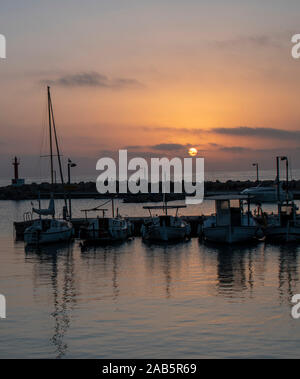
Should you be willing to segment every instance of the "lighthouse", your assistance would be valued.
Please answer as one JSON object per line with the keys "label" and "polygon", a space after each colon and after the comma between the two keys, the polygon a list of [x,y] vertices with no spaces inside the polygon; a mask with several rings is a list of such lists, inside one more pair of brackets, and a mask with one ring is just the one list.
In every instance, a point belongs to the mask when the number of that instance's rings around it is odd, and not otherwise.
{"label": "lighthouse", "polygon": [[12,180],[12,185],[15,186],[20,186],[24,184],[25,182],[25,180],[19,178],[19,174],[18,170],[19,170],[18,166],[20,165],[20,161],[15,157],[12,163],[14,167],[14,178]]}

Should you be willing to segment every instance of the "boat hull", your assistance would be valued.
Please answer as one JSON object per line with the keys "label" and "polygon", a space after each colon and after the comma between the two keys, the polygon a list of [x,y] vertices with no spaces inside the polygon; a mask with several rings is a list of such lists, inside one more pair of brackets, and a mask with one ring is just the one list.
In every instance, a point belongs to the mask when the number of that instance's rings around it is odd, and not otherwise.
{"label": "boat hull", "polygon": [[163,226],[153,225],[148,227],[143,236],[144,239],[154,241],[161,241],[165,242],[170,241],[183,240],[187,237],[188,237],[186,228],[184,227],[177,227]]}
{"label": "boat hull", "polygon": [[268,226],[270,227],[266,227],[265,231],[266,241],[283,242],[295,242],[300,241],[300,226],[284,226],[286,227],[278,226]]}
{"label": "boat hull", "polygon": [[217,226],[215,227],[209,227],[203,229],[203,235],[204,239],[212,242],[233,243],[244,242],[253,240],[256,238],[257,230],[257,226],[242,226],[233,228],[228,226]]}
{"label": "boat hull", "polygon": [[93,230],[86,231],[80,235],[82,240],[83,238],[84,242],[94,243],[102,243],[118,241],[124,241],[128,239],[130,235],[130,234],[127,228],[126,229],[114,230],[110,231],[110,232],[97,229]]}
{"label": "boat hull", "polygon": [[29,232],[25,232],[24,235],[24,239],[25,243],[31,245],[42,244],[46,244],[59,242],[66,241],[70,240],[72,236],[72,229],[68,229],[64,231],[50,232],[37,231]]}

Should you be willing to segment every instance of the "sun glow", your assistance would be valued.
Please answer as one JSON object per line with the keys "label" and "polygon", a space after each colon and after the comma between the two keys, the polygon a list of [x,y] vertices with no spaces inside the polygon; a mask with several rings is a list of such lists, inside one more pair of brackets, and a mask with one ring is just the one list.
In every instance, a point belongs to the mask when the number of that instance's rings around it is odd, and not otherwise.
{"label": "sun glow", "polygon": [[192,147],[191,147],[188,152],[190,156],[196,156],[198,152],[196,148]]}

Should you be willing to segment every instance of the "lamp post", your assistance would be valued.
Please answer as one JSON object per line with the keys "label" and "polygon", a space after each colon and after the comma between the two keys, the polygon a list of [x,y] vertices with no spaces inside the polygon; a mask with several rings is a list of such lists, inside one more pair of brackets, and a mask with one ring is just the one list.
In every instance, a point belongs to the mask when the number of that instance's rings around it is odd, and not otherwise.
{"label": "lamp post", "polygon": [[289,180],[288,175],[289,165],[288,161],[288,157],[287,156],[283,156],[279,158],[282,160],[280,161],[286,161],[286,200],[288,203],[288,183],[289,185],[288,180]]}
{"label": "lamp post", "polygon": [[280,190],[280,177],[279,179],[280,173],[279,167],[280,163],[280,159],[282,161],[286,161],[286,199],[288,202],[288,158],[285,156],[277,156],[276,159],[277,177],[277,191],[278,209],[278,213],[281,218],[281,206],[280,201],[281,203]]}
{"label": "lamp post", "polygon": [[259,182],[259,167],[258,163],[253,163],[252,166],[256,167],[257,182]]}
{"label": "lamp post", "polygon": [[70,188],[71,182],[71,177],[70,172],[71,167],[75,167],[78,165],[74,163],[70,160],[72,159],[68,159],[68,177],[69,193],[69,216],[70,220],[72,219],[72,215],[71,200]]}

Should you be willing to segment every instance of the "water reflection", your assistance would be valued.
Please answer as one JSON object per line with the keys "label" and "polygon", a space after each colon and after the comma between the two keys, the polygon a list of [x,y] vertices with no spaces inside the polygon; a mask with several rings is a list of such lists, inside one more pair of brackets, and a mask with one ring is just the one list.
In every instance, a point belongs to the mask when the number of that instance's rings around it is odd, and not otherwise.
{"label": "water reflection", "polygon": [[[254,286],[264,285],[266,274],[270,275],[274,272],[278,272],[278,291],[280,303],[289,303],[292,296],[296,293],[299,280],[298,273],[298,257],[299,245],[287,244],[279,246],[262,243],[252,246],[234,246],[206,245],[205,249],[206,253],[216,257],[217,277],[217,283],[216,285],[217,293],[225,298],[236,299],[249,297],[251,299],[254,295]],[[266,268],[268,259],[272,265],[271,273],[268,273]],[[274,259],[278,261],[277,265],[274,264]]]}
{"label": "water reflection", "polygon": [[113,264],[112,268],[113,274],[112,278],[113,290],[113,300],[116,300],[118,297],[120,290],[119,292],[118,275],[118,256],[115,251],[113,255]]}
{"label": "water reflection", "polygon": [[[253,297],[253,293],[256,279],[255,276],[256,266],[262,266],[260,262],[264,262],[264,253],[263,244],[244,245],[227,246],[220,245],[206,244],[201,248],[205,250],[205,255],[209,254],[215,258],[215,262],[209,262],[216,265],[216,286],[217,294],[229,299],[242,299],[246,297]],[[260,271],[262,275],[261,280],[263,280],[263,271],[260,267]]]}
{"label": "water reflection", "polygon": [[220,294],[229,297],[234,297],[238,293],[243,291],[247,289],[247,284],[245,262],[245,256],[247,253],[247,249],[237,249],[223,248],[222,250],[218,249],[217,258],[217,277],[218,279],[217,288]]}
{"label": "water reflection", "polygon": [[165,284],[164,289],[166,298],[171,298],[172,294],[172,284],[174,273],[175,275],[175,281],[179,280],[180,273],[183,263],[183,256],[186,256],[189,250],[190,241],[184,241],[186,242],[175,243],[177,244],[167,243],[169,244],[163,243],[159,244],[155,243],[143,242],[145,248],[146,258],[146,268],[154,278],[157,270],[162,273],[164,278]]}
{"label": "water reflection", "polygon": [[[258,320],[272,318],[272,309],[290,303],[291,296],[299,291],[298,264],[298,245],[273,246],[263,243],[251,245],[225,246],[206,244],[194,239],[190,241],[176,244],[154,244],[144,243],[139,237],[132,241],[118,245],[91,247],[81,250],[78,241],[70,246],[51,246],[38,249],[26,249],[26,262],[31,263],[33,267],[33,289],[36,302],[45,307],[50,298],[51,311],[50,316],[53,321],[51,343],[56,358],[70,356],[74,350],[66,337],[71,336],[76,349],[76,339],[100,336],[93,343],[103,349],[110,343],[114,343],[117,350],[123,342],[122,349],[126,350],[128,341],[139,327],[139,332],[152,343],[149,330],[162,327],[162,332],[166,332],[170,321],[184,333],[192,330],[208,330],[208,313],[215,312],[214,303],[221,305],[224,310],[224,325],[228,325],[237,317],[235,303],[242,303],[254,312],[252,316]],[[77,314],[85,314],[76,320],[76,324],[84,323],[84,334],[71,322],[75,305]],[[120,333],[129,337],[120,342]],[[170,311],[171,307],[176,304],[176,312]],[[245,333],[245,329],[240,329],[240,333]],[[173,345],[170,339],[167,344]],[[165,313],[161,313],[162,305]]]}
{"label": "water reflection", "polygon": [[96,280],[99,290],[103,289],[103,285],[106,286],[102,281],[106,279],[110,280],[112,287],[112,299],[116,302],[119,296],[120,292],[119,278],[120,270],[122,266],[124,256],[126,253],[126,247],[131,244],[128,242],[124,244],[119,243],[111,245],[97,246],[91,246],[81,250],[81,258],[84,265],[86,267],[94,274],[98,276],[99,280]]}
{"label": "water reflection", "polygon": [[71,325],[71,314],[76,302],[76,279],[73,254],[73,244],[68,245],[64,244],[57,244],[41,247],[25,247],[26,260],[34,260],[35,267],[34,270],[34,288],[39,288],[38,285],[50,284],[52,289],[51,292],[53,304],[53,311],[50,316],[54,319],[54,326],[53,335],[50,340],[55,348],[55,354],[56,358],[60,358],[64,357],[68,349],[68,345],[65,341],[66,334]]}
{"label": "water reflection", "polygon": [[285,301],[289,301],[296,292],[296,285],[299,279],[298,278],[297,263],[298,265],[298,246],[293,244],[288,244],[279,246],[279,255],[278,259],[279,263],[278,279],[278,284],[279,296],[281,303]]}

